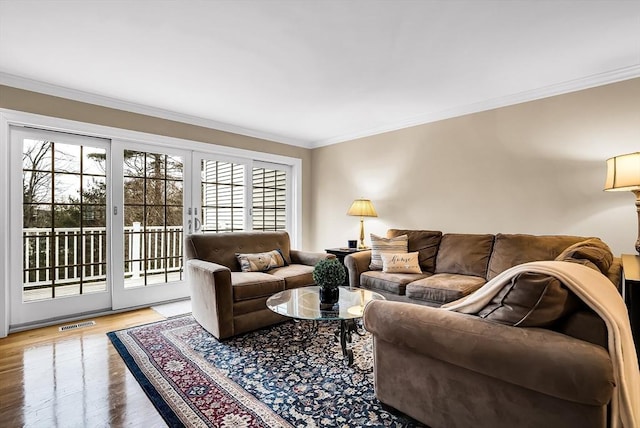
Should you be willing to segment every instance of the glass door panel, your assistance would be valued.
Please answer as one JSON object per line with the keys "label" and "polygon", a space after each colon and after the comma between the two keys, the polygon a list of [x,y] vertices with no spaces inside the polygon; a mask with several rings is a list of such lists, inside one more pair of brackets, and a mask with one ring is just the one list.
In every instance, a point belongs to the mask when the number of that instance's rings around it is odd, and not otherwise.
{"label": "glass door panel", "polygon": [[23,143],[23,252],[24,256],[23,269],[24,276],[23,301],[31,301],[107,291],[106,274],[107,263],[106,254],[106,172],[95,166],[106,159],[106,149],[59,143],[53,141],[25,139]]}
{"label": "glass door panel", "polygon": [[201,225],[197,223],[196,231],[211,232],[243,231],[245,227],[245,209],[246,205],[245,192],[245,176],[246,166],[238,163],[207,159],[201,159],[200,181],[201,207]]}
{"label": "glass door panel", "polygon": [[253,230],[268,230],[270,231],[287,229],[287,170],[283,169],[254,166],[252,180],[252,214]]}
{"label": "glass door panel", "polygon": [[143,286],[182,280],[182,238],[183,208],[183,161],[181,157],[158,153],[132,151],[126,150],[124,156],[124,214],[125,288]]}

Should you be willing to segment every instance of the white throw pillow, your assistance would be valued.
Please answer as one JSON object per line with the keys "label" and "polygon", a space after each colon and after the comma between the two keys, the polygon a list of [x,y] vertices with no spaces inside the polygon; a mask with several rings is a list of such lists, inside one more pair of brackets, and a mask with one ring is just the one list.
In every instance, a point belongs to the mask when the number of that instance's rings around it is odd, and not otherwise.
{"label": "white throw pillow", "polygon": [[280,250],[276,249],[269,252],[260,253],[236,254],[237,259],[240,265],[242,272],[260,272],[267,271],[274,268],[285,266],[286,262]]}
{"label": "white throw pillow", "polygon": [[383,265],[383,272],[392,273],[422,273],[419,264],[419,253],[416,252],[409,253],[391,254],[385,253],[381,254]]}
{"label": "white throw pillow", "polygon": [[378,236],[374,234],[370,234],[372,251],[371,252],[371,260],[369,268],[371,270],[382,270],[383,266],[381,254],[396,254],[407,253],[408,249],[408,235],[403,235],[392,238],[386,238]]}

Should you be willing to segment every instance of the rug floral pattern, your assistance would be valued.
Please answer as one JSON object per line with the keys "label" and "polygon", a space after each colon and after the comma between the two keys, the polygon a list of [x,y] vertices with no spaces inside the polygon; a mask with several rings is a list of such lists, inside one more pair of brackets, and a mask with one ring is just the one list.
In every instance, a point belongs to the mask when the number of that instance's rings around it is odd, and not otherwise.
{"label": "rug floral pattern", "polygon": [[355,335],[351,347],[354,351],[355,362],[351,368],[345,365],[339,343],[335,339],[336,323],[319,323],[317,333],[306,340],[297,340],[302,326],[291,321],[220,342],[207,332],[188,315],[148,325],[110,333],[111,339],[156,406],[170,426],[252,427],[422,427],[417,422],[385,412],[375,397],[373,386],[371,337],[367,333],[362,337]]}

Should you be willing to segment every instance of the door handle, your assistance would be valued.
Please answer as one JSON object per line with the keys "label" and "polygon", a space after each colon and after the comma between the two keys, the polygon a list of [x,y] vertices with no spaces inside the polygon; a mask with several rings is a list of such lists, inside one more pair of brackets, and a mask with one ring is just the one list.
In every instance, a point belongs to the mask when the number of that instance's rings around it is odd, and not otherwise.
{"label": "door handle", "polygon": [[194,226],[194,232],[196,232],[200,231],[201,226],[201,222],[196,216],[194,219],[195,228]]}

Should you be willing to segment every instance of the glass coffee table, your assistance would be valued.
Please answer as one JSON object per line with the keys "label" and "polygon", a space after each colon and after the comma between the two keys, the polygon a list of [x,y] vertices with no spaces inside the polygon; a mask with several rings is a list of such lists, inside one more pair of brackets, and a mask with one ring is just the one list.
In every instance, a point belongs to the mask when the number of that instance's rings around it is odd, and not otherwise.
{"label": "glass coffee table", "polygon": [[362,317],[365,305],[372,300],[386,300],[381,294],[368,290],[356,288],[339,287],[339,301],[329,309],[321,308],[319,296],[319,286],[310,286],[278,292],[269,298],[266,303],[269,309],[277,313],[294,319],[315,321],[313,325],[317,327],[316,321],[340,321],[338,336],[340,341],[343,355],[349,365],[353,365],[353,351],[346,346],[351,342],[353,332],[361,336],[356,321]]}

